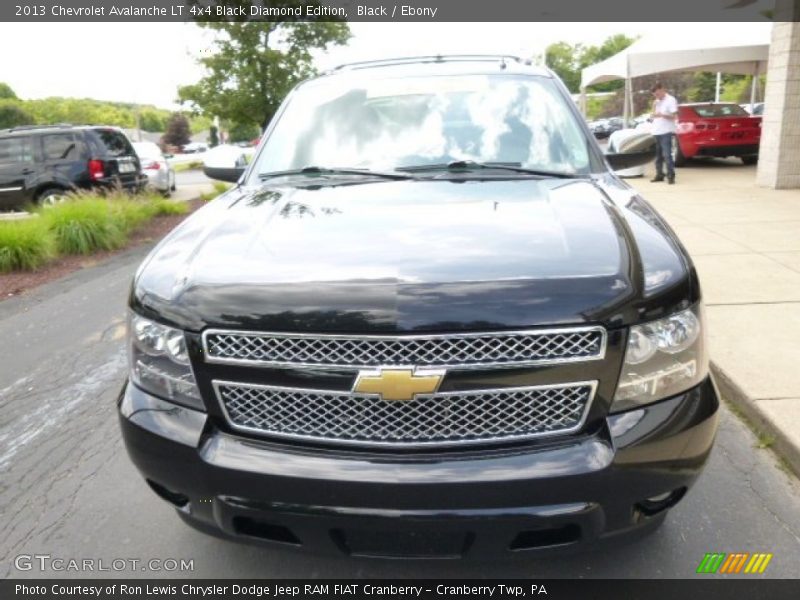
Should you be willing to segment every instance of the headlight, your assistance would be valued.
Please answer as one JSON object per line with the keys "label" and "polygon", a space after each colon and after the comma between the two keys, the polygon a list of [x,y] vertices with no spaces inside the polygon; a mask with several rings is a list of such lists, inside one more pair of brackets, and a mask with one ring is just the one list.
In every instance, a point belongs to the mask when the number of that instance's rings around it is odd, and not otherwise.
{"label": "headlight", "polygon": [[611,410],[617,412],[634,408],[681,393],[699,384],[706,378],[708,371],[708,362],[702,318],[702,306],[698,304],[692,308],[659,320],[631,327],[622,372]]}
{"label": "headlight", "polygon": [[205,410],[191,368],[184,333],[179,330],[165,326],[130,312],[128,327],[129,368],[131,380],[140,388],[164,399],[196,409]]}

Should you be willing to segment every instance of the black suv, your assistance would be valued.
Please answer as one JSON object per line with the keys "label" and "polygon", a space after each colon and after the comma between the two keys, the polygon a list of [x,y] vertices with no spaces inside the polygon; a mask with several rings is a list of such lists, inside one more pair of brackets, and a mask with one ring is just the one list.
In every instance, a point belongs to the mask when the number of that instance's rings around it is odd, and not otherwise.
{"label": "black suv", "polygon": [[44,204],[55,202],[67,192],[79,189],[120,187],[133,192],[140,190],[146,183],[138,157],[124,133],[113,127],[57,125],[53,126],[30,126],[0,130],[0,210],[16,209],[30,202]]}
{"label": "black suv", "polygon": [[276,113],[252,162],[243,169],[221,165],[209,172],[239,184],[194,214],[162,241],[137,271],[129,298],[129,378],[119,399],[120,422],[128,452],[154,492],[176,507],[179,515],[197,528],[235,538],[357,555],[392,557],[503,555],[568,548],[655,529],[698,477],[712,447],[718,419],[718,395],[709,373],[700,287],[690,258],[664,220],[611,170],[649,161],[653,153],[603,155],[562,83],[551,72],[508,57],[436,57],[347,66],[298,85]]}

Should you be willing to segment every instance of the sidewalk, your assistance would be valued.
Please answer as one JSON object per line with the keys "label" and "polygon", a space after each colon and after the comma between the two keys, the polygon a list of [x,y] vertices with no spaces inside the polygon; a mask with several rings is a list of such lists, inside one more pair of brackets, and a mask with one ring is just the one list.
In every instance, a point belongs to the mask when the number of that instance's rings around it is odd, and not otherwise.
{"label": "sidewalk", "polygon": [[736,405],[766,436],[774,438],[774,448],[800,476],[800,190],[772,190],[755,186],[755,167],[745,167],[736,159],[697,163],[677,170],[677,184],[650,183],[652,167],[644,178],[627,180],[668,220],[691,254],[698,270],[708,317],[712,366],[724,397]]}

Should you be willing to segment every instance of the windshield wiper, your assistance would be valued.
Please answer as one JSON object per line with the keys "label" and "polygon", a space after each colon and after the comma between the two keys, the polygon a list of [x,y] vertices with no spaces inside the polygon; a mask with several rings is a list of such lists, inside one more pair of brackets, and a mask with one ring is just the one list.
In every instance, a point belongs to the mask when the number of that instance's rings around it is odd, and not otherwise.
{"label": "windshield wiper", "polygon": [[353,168],[330,168],[315,166],[309,166],[299,169],[269,172],[259,174],[259,179],[264,180],[277,177],[299,175],[317,176],[338,175],[358,175],[368,177],[375,177],[394,180],[400,180],[415,179],[412,175],[400,173],[375,171],[367,169]]}
{"label": "windshield wiper", "polygon": [[523,167],[518,163],[490,162],[479,162],[468,160],[459,160],[446,163],[398,167],[396,171],[415,172],[440,171],[443,170],[454,172],[459,172],[475,170],[504,170],[519,173],[543,177],[562,178],[578,178],[582,176],[570,173],[527,168]]}

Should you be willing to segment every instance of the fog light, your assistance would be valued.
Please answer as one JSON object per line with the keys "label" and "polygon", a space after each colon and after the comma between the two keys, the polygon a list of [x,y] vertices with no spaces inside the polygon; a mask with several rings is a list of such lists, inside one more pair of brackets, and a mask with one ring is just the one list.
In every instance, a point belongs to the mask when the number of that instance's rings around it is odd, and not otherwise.
{"label": "fog light", "polygon": [[158,496],[180,509],[185,508],[189,503],[189,498],[183,494],[171,490],[151,480],[146,479],[147,483]]}
{"label": "fog light", "polygon": [[660,502],[670,497],[672,493],[673,492],[666,492],[666,493],[648,498],[646,501],[655,503]]}
{"label": "fog light", "polygon": [[688,488],[682,487],[672,491],[650,497],[637,503],[634,508],[640,513],[646,516],[653,516],[672,507],[680,501],[686,492]]}

